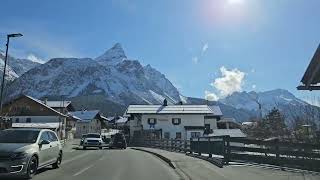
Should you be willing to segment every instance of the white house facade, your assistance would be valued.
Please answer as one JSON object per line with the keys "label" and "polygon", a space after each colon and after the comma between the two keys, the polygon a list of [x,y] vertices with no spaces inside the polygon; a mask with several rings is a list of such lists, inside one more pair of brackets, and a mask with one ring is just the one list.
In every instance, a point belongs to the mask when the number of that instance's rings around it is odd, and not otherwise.
{"label": "white house facade", "polygon": [[161,105],[130,105],[126,111],[126,115],[129,116],[130,136],[133,138],[140,135],[149,136],[156,136],[157,138],[174,139],[189,139],[192,137],[198,137],[202,136],[207,133],[208,135],[213,129],[217,129],[217,122],[222,116],[221,110],[218,106],[198,105],[169,105],[165,106]]}

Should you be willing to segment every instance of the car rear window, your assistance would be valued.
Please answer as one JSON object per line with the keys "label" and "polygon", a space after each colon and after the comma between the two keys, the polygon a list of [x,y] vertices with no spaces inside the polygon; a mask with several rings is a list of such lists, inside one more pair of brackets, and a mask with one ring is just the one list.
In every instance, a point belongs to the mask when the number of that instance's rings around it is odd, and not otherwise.
{"label": "car rear window", "polygon": [[102,137],[98,134],[89,134],[85,137],[90,138],[99,138]]}

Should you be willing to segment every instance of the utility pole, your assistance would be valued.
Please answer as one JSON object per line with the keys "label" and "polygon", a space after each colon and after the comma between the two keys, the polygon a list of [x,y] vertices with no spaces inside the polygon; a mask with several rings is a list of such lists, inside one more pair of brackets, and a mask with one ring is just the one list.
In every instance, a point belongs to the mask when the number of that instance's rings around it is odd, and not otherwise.
{"label": "utility pole", "polygon": [[7,120],[3,115],[3,96],[5,84],[6,68],[7,68],[8,54],[10,38],[13,37],[20,37],[23,35],[19,33],[15,33],[17,34],[8,34],[7,37],[6,50],[4,66],[3,73],[1,88],[0,97],[0,129],[5,129],[8,125]]}
{"label": "utility pole", "polygon": [[0,113],[2,116],[3,102],[3,95],[5,83],[6,67],[7,67],[8,55],[9,46],[10,38],[13,37],[19,37],[23,36],[22,34],[18,33],[16,34],[8,34],[7,36],[6,51],[5,58],[5,62],[3,72],[2,82],[1,86],[0,103]]}

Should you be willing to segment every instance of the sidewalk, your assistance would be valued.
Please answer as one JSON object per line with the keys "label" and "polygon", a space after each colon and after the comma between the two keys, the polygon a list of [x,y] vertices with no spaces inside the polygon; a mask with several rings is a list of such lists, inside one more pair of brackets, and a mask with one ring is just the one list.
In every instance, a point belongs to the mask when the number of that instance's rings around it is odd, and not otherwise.
{"label": "sidewalk", "polygon": [[265,168],[261,166],[235,165],[224,166],[222,169],[206,161],[191,157],[185,155],[181,153],[172,152],[164,150],[151,148],[141,148],[137,148],[153,152],[165,157],[171,160],[171,162],[175,165],[177,172],[181,175],[186,179],[203,180],[213,180],[211,179],[220,180],[237,180],[241,179],[252,180],[306,180],[320,180],[320,175],[316,175],[308,173],[282,171],[277,169],[271,168]]}

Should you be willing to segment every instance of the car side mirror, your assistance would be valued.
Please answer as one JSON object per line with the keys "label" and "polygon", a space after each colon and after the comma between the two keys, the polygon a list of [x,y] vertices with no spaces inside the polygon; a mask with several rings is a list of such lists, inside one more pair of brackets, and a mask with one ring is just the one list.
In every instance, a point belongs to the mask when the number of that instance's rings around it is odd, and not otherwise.
{"label": "car side mirror", "polygon": [[40,145],[50,144],[50,141],[46,140],[42,140],[39,142],[39,146]]}

